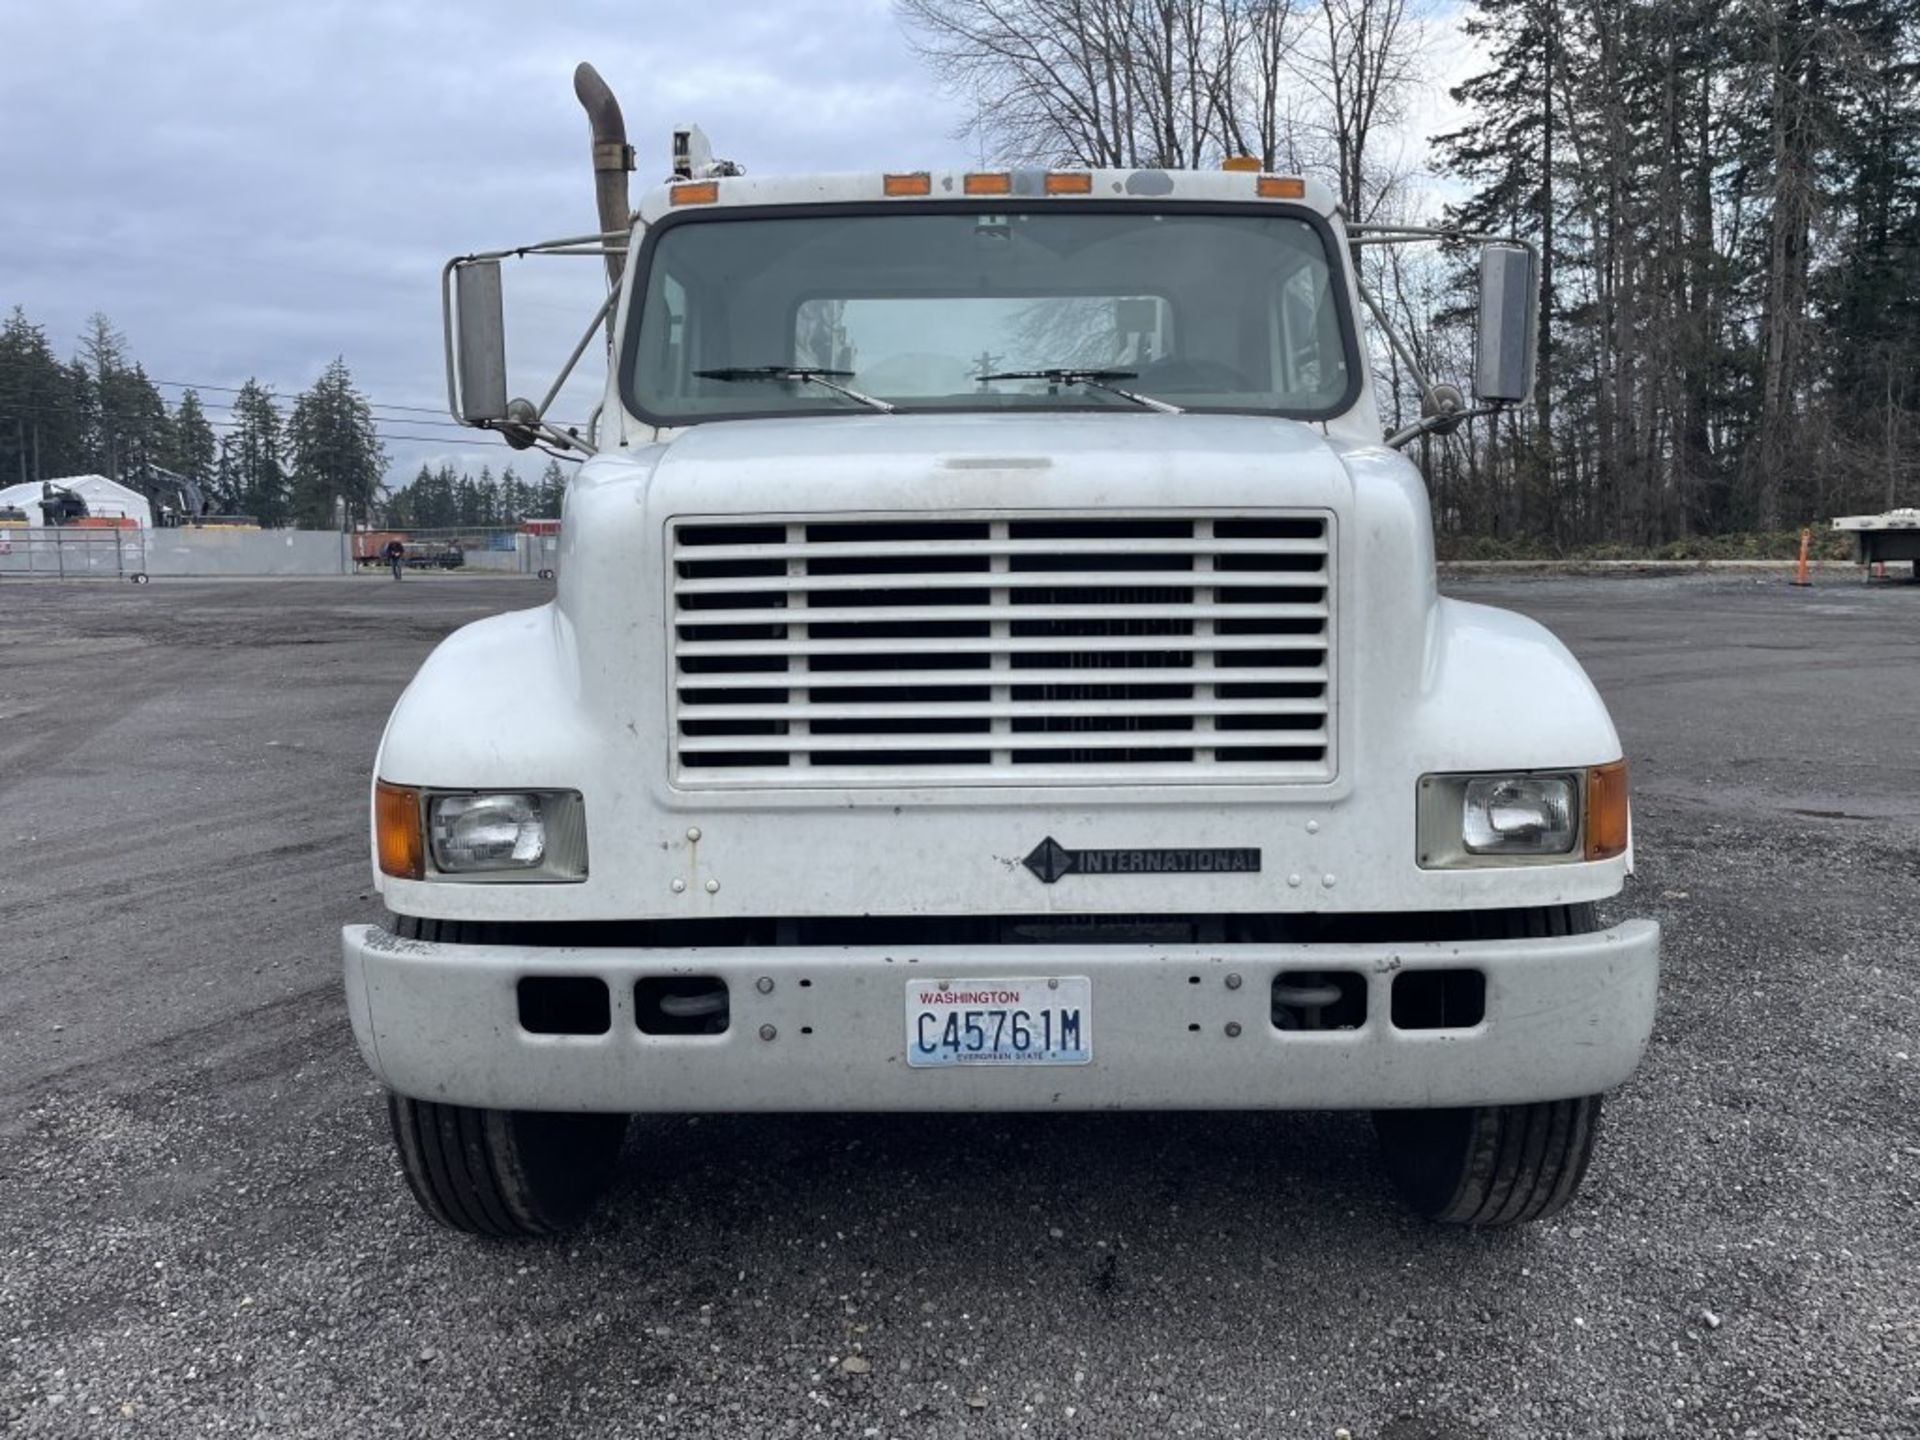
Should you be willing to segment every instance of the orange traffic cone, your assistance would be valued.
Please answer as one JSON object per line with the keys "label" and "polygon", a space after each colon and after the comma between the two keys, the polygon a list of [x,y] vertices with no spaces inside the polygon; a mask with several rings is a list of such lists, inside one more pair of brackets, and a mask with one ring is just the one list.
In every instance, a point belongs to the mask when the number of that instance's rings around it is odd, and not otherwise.
{"label": "orange traffic cone", "polygon": [[1794,576],[1790,583],[1797,587],[1810,587],[1811,583],[1809,575],[1809,556],[1811,537],[1811,529],[1802,527],[1798,556]]}

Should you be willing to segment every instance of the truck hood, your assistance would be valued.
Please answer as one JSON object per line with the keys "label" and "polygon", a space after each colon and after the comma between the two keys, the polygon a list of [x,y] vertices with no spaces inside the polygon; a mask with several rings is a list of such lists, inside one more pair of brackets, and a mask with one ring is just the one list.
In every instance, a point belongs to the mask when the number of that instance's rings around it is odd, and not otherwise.
{"label": "truck hood", "polygon": [[669,513],[817,512],[821,511],[1035,509],[1103,507],[1340,506],[1351,487],[1342,459],[1317,428],[1301,422],[1238,415],[1174,415],[1130,411],[1114,413],[871,415],[721,422],[694,427],[660,448],[648,488],[648,508]]}

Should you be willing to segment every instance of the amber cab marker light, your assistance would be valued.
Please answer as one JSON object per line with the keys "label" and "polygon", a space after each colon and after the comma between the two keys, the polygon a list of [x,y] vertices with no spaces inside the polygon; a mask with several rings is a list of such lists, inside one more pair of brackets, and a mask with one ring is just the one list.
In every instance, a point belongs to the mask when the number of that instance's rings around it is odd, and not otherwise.
{"label": "amber cab marker light", "polygon": [[964,193],[968,195],[1007,195],[1011,193],[1011,175],[1006,172],[981,172],[967,174],[963,181]]}
{"label": "amber cab marker light", "polygon": [[1245,155],[1232,155],[1224,158],[1220,164],[1223,171],[1239,173],[1258,172],[1262,166],[1257,158]]}
{"label": "amber cab marker light", "polygon": [[670,202],[675,205],[692,204],[709,204],[717,202],[719,191],[718,182],[710,181],[675,185],[670,188]]}
{"label": "amber cab marker light", "polygon": [[1092,190],[1092,175],[1085,172],[1058,172],[1046,174],[1044,184],[1045,192],[1052,195],[1071,194],[1090,194]]}
{"label": "amber cab marker light", "polygon": [[1629,801],[1627,767],[1624,759],[1606,765],[1590,768],[1587,773],[1587,801],[1585,858],[1589,861],[1611,859],[1626,852],[1629,835]]}
{"label": "amber cab marker light", "polygon": [[1260,198],[1277,199],[1303,199],[1305,194],[1305,180],[1295,177],[1262,176],[1257,183],[1257,190]]}
{"label": "amber cab marker light", "polygon": [[927,196],[931,194],[931,177],[927,171],[901,174],[888,174],[883,177],[883,193],[889,197],[904,197]]}
{"label": "amber cab marker light", "polygon": [[388,876],[416,880],[424,877],[424,846],[419,792],[414,789],[377,782],[375,796],[375,823],[376,845],[380,870]]}

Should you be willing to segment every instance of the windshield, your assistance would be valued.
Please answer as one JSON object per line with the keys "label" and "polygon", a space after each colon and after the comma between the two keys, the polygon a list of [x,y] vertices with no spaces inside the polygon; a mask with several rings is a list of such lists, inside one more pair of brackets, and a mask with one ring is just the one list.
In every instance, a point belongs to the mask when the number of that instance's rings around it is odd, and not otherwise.
{"label": "windshield", "polygon": [[1120,205],[1101,209],[1083,203],[1018,211],[952,207],[742,215],[709,211],[656,225],[641,255],[647,277],[638,325],[629,325],[623,377],[634,412],[661,426],[748,416],[897,410],[1146,409],[1142,395],[1183,410],[1252,411],[1321,420],[1346,408],[1356,381],[1349,318],[1329,257],[1326,227],[1293,212]]}

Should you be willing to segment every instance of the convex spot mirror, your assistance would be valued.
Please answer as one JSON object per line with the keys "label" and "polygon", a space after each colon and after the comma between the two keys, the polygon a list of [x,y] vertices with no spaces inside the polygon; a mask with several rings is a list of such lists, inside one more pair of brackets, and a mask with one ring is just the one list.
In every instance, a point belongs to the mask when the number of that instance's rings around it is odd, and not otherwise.
{"label": "convex spot mirror", "polygon": [[459,416],[467,422],[498,421],[508,418],[508,405],[501,267],[497,260],[463,262],[453,268],[456,295],[454,348]]}
{"label": "convex spot mirror", "polygon": [[1480,401],[1492,403],[1520,403],[1531,395],[1534,380],[1537,295],[1531,251],[1520,245],[1492,241],[1481,248],[1474,394]]}

